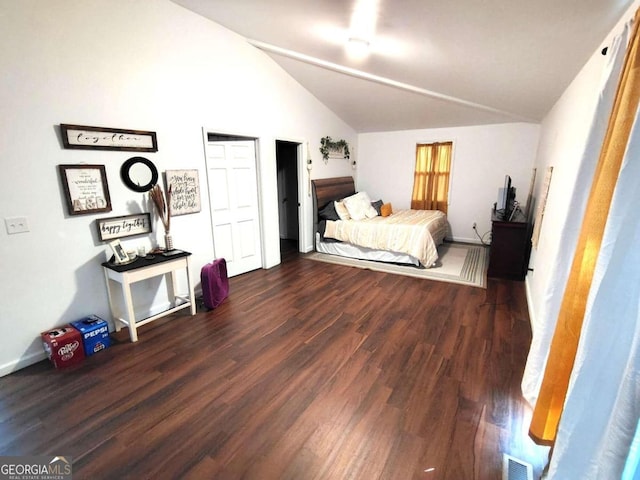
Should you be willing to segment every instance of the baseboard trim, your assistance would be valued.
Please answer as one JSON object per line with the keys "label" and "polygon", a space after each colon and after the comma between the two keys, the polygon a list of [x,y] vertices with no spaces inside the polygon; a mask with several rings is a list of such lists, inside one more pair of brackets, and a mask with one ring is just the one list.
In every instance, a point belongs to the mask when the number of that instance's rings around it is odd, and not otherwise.
{"label": "baseboard trim", "polygon": [[44,350],[40,352],[35,352],[24,356],[18,359],[0,366],[0,377],[5,376],[39,362],[48,358]]}
{"label": "baseboard trim", "polygon": [[473,244],[480,245],[486,245],[481,242],[476,236],[476,238],[472,237],[471,238],[457,237],[447,237],[446,236],[445,241],[461,243]]}

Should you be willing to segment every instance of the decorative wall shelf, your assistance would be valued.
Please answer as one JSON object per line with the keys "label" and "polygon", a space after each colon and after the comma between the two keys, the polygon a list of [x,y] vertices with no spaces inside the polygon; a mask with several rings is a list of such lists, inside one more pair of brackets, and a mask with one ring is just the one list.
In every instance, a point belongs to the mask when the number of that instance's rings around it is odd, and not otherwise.
{"label": "decorative wall shelf", "polygon": [[348,143],[342,139],[334,141],[328,136],[321,138],[321,144],[320,151],[322,155],[324,162],[327,163],[329,158],[350,159],[350,152]]}

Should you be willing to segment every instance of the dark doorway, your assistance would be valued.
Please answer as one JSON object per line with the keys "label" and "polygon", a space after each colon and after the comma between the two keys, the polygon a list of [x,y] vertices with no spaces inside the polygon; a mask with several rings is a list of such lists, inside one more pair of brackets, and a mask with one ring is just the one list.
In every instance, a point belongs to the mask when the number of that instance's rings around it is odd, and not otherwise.
{"label": "dark doorway", "polygon": [[298,148],[300,144],[292,142],[276,140],[276,152],[278,195],[279,226],[281,249],[281,254],[299,252],[299,212],[298,183]]}

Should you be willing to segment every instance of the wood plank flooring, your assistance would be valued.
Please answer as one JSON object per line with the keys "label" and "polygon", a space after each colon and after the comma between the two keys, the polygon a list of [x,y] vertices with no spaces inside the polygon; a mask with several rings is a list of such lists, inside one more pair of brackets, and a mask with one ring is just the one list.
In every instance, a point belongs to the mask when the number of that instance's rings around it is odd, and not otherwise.
{"label": "wood plank flooring", "polygon": [[74,479],[348,479],[494,480],[501,478],[503,451],[533,464],[539,476],[548,452],[527,438],[529,412],[520,394],[520,381],[531,337],[523,283],[489,279],[487,290],[322,263],[294,254],[286,256],[280,266],[231,278],[229,299],[214,311],[201,311],[194,317],[177,315],[140,328],[140,342],[129,344],[126,330],[120,332],[112,347],[93,356],[73,371],[56,371],[45,361],[0,379],[0,454],[5,455],[68,455],[74,458]]}

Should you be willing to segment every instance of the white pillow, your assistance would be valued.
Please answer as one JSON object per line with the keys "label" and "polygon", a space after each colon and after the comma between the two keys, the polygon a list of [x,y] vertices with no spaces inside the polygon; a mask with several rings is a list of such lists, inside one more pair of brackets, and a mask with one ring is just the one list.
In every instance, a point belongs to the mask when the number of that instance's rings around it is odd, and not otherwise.
{"label": "white pillow", "polygon": [[343,201],[336,201],[335,200],[334,205],[336,212],[341,220],[350,220],[351,218],[349,213]]}
{"label": "white pillow", "polygon": [[366,192],[360,192],[342,200],[352,220],[362,220],[366,218],[372,218],[378,215],[376,209],[371,205],[371,201]]}

